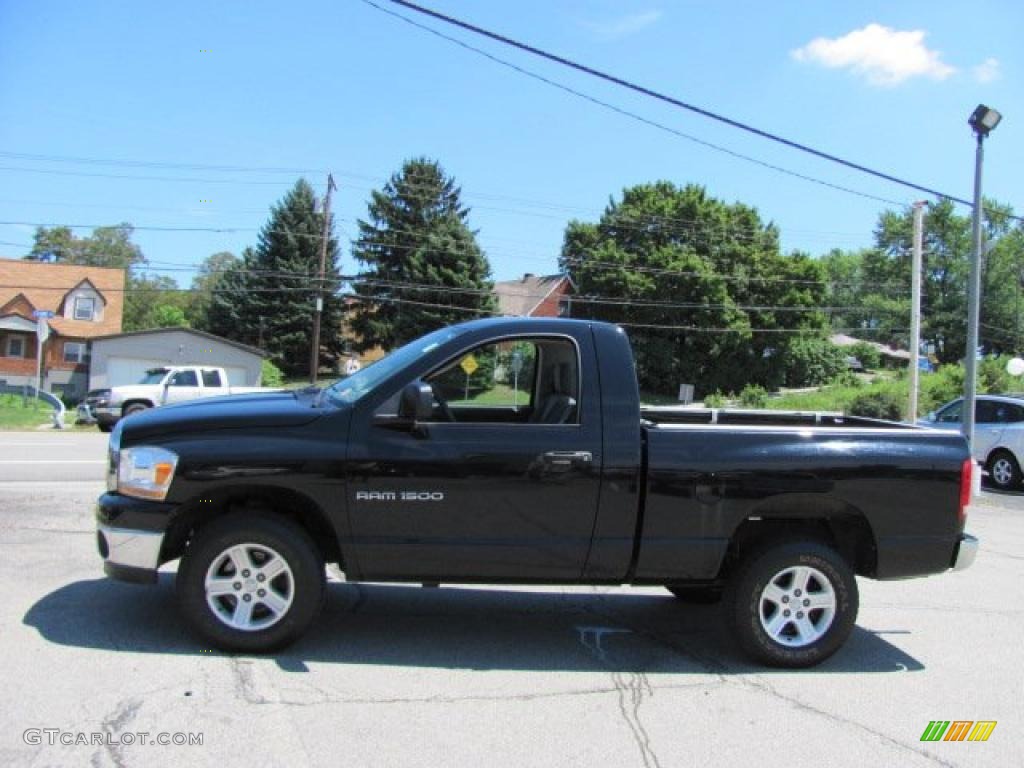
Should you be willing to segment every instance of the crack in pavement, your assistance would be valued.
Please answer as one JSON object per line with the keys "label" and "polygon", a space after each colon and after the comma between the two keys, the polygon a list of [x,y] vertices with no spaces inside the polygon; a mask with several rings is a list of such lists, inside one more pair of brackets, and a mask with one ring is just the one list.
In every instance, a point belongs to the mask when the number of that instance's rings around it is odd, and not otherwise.
{"label": "crack in pavement", "polygon": [[626,722],[641,753],[641,757],[645,768],[661,768],[661,764],[651,745],[651,737],[640,719],[639,710],[645,695],[652,697],[654,692],[645,673],[631,673],[627,675],[617,672],[612,674],[612,679],[618,692],[618,708],[622,719]]}
{"label": "crack in pavement", "polygon": [[143,704],[142,700],[137,698],[128,698],[118,702],[113,712],[106,716],[101,724],[101,728],[108,736],[101,750],[97,750],[93,755],[90,762],[95,768],[99,768],[101,756],[105,750],[117,768],[126,768],[127,764],[126,759],[122,751],[122,745],[114,739],[134,717]]}
{"label": "crack in pavement", "polygon": [[957,768],[957,765],[910,743],[903,742],[871,727],[856,721],[827,711],[806,703],[794,697],[788,696],[777,691],[770,683],[745,676],[741,676],[736,681],[743,686],[759,690],[792,706],[819,716],[841,726],[849,726],[870,734],[887,744],[912,753],[924,758],[935,764],[949,768]]}

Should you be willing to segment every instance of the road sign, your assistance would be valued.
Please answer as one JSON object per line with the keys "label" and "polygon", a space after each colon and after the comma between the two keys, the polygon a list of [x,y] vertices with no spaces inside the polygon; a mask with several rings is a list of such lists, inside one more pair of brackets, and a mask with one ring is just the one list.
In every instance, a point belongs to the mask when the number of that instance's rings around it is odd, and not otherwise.
{"label": "road sign", "polygon": [[51,318],[55,316],[55,312],[48,310],[33,310],[33,316],[37,318]]}
{"label": "road sign", "polygon": [[473,355],[469,354],[460,361],[460,366],[467,376],[471,375],[480,367]]}

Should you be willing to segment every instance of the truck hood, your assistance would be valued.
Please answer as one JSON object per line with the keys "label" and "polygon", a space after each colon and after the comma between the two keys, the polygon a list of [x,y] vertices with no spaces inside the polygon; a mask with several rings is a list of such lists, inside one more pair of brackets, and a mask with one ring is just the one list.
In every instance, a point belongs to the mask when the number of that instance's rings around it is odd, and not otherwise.
{"label": "truck hood", "polygon": [[317,419],[332,408],[316,407],[314,393],[283,391],[270,391],[258,393],[234,395],[200,399],[153,409],[122,419],[122,434],[133,442],[155,435],[236,428],[278,428],[302,426]]}
{"label": "truck hood", "polygon": [[162,387],[159,385],[120,385],[110,389],[109,399],[111,404],[120,404],[131,399],[138,399],[149,400],[155,402],[159,400],[162,393]]}

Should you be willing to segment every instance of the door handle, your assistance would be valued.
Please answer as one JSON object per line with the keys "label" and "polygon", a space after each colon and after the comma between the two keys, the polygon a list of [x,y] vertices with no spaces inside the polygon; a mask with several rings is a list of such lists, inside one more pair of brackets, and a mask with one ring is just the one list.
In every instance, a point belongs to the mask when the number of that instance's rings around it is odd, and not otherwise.
{"label": "door handle", "polygon": [[592,453],[588,451],[551,451],[543,454],[542,457],[545,463],[553,466],[562,467],[569,467],[575,464],[588,464],[592,462],[593,458]]}

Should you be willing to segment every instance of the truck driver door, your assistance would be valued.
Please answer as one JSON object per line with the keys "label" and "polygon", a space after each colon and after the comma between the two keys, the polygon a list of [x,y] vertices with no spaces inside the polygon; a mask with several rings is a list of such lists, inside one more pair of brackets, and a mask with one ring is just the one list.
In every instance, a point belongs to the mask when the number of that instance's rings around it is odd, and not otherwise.
{"label": "truck driver door", "polygon": [[[382,427],[376,417],[366,428],[367,441],[353,449],[366,455],[350,455],[349,506],[357,557],[362,578],[382,577],[432,580],[483,579],[572,580],[580,577],[588,553],[597,509],[602,460],[601,412],[592,337],[584,330],[573,334],[508,337],[463,350],[423,378],[435,395],[433,414],[418,432]],[[394,400],[379,406],[378,411],[397,408]]]}

